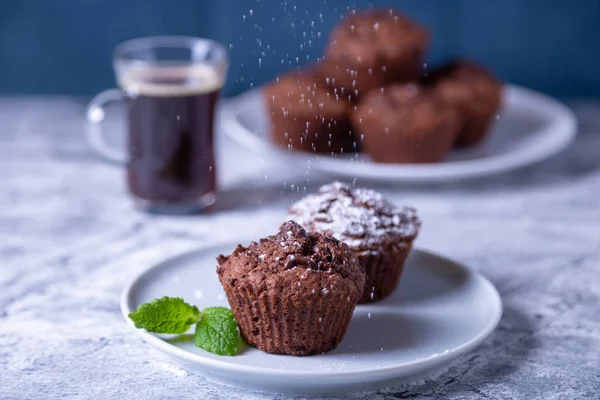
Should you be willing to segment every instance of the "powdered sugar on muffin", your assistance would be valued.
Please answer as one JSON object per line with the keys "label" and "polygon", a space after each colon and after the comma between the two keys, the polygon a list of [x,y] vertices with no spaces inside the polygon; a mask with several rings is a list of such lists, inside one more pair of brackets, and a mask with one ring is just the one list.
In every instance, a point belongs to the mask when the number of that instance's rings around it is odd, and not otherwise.
{"label": "powdered sugar on muffin", "polygon": [[418,233],[421,223],[413,207],[397,207],[383,198],[381,194],[369,189],[352,188],[348,185],[340,182],[334,182],[320,188],[319,192],[307,196],[292,206],[289,212],[290,217],[310,231],[315,231],[328,234],[344,242],[354,251],[371,249],[389,240],[400,241],[413,240]]}

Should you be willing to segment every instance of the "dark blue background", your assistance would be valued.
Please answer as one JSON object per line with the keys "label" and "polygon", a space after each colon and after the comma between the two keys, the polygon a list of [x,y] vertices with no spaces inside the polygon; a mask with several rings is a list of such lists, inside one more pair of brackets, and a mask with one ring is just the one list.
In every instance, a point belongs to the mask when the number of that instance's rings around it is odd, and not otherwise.
{"label": "dark blue background", "polygon": [[[231,45],[232,61],[226,93],[233,94],[271,78],[279,71],[300,65],[319,56],[331,26],[356,2],[337,0],[291,0],[282,2],[277,0],[2,0],[0,12],[0,93],[58,93],[88,95],[114,85],[110,62],[111,49],[123,40],[146,35],[178,34],[210,37]],[[371,2],[375,5],[398,7],[434,31],[434,39],[429,58],[430,65],[453,55],[468,56],[490,66],[505,80],[524,85],[561,97],[600,96],[600,0],[388,0]],[[368,6],[367,2],[358,4],[360,9]]]}

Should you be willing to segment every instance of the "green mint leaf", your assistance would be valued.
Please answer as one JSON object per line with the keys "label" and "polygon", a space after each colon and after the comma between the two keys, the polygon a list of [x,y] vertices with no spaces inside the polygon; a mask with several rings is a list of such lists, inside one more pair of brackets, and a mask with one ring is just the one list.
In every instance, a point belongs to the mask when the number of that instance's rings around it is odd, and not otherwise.
{"label": "green mint leaf", "polygon": [[238,353],[238,347],[240,340],[238,329],[238,325],[231,310],[224,307],[212,307],[202,310],[202,319],[197,323],[195,337],[195,345],[204,350],[220,355],[228,355],[233,356]]}
{"label": "green mint leaf", "polygon": [[201,315],[199,309],[195,306],[190,305],[186,303],[180,298],[172,298],[167,296],[155,299],[147,303],[139,305],[137,311],[129,314],[129,318],[133,321],[136,328],[141,329],[145,329],[149,332],[158,333],[181,334],[187,331],[191,325],[197,322]]}

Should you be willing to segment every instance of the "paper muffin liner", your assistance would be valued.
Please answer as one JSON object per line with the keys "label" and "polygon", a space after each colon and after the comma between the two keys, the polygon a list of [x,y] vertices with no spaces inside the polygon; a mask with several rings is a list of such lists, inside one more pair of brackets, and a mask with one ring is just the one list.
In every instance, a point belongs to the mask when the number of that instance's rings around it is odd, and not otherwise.
{"label": "paper muffin liner", "polygon": [[364,132],[362,144],[367,153],[377,162],[392,163],[431,163],[440,162],[452,148],[458,133],[459,122],[458,115],[454,113],[454,118],[445,121],[425,132],[417,132],[403,126],[391,128],[388,134],[380,130],[369,131],[369,126],[363,126],[359,123],[355,128],[360,132]]}
{"label": "paper muffin liner", "polygon": [[355,253],[360,263],[364,266],[366,274],[365,288],[358,304],[372,303],[383,299],[390,295],[398,286],[404,267],[405,262],[409,254],[412,247],[412,243],[405,242],[398,244],[394,244],[378,250]]}
{"label": "paper muffin liner", "polygon": [[495,113],[488,115],[478,115],[471,118],[465,125],[459,134],[454,144],[454,146],[458,148],[465,147],[470,147],[481,143],[486,138],[492,124]]}
{"label": "paper muffin liner", "polygon": [[454,146],[459,148],[462,147],[468,147],[476,145],[482,142],[487,136],[496,120],[496,116],[501,105],[501,90],[496,94],[491,92],[488,99],[480,99],[477,102],[473,101],[477,105],[472,105],[466,110],[458,109],[462,119],[463,126],[455,141]]}
{"label": "paper muffin liner", "polygon": [[335,349],[344,336],[356,305],[356,298],[352,299],[347,293],[321,292],[314,293],[307,289],[307,293],[298,293],[291,297],[282,296],[272,291],[264,291],[260,294],[248,284],[242,284],[238,281],[235,286],[222,282],[231,308],[239,325],[241,335],[248,344],[268,353],[293,355],[297,356],[319,354]]}

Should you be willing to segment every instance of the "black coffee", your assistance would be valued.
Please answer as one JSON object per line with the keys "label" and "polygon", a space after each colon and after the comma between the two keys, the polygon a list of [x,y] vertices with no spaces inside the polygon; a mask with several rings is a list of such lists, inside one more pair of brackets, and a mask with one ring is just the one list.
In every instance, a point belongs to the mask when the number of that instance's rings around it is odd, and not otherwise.
{"label": "black coffee", "polygon": [[181,204],[210,203],[216,190],[215,169],[215,159],[213,147],[215,110],[220,94],[221,82],[216,77],[205,70],[192,71],[187,69],[156,70],[133,74],[122,81],[121,85],[126,98],[129,128],[129,144],[130,160],[127,171],[130,191],[138,198],[153,204]]}

